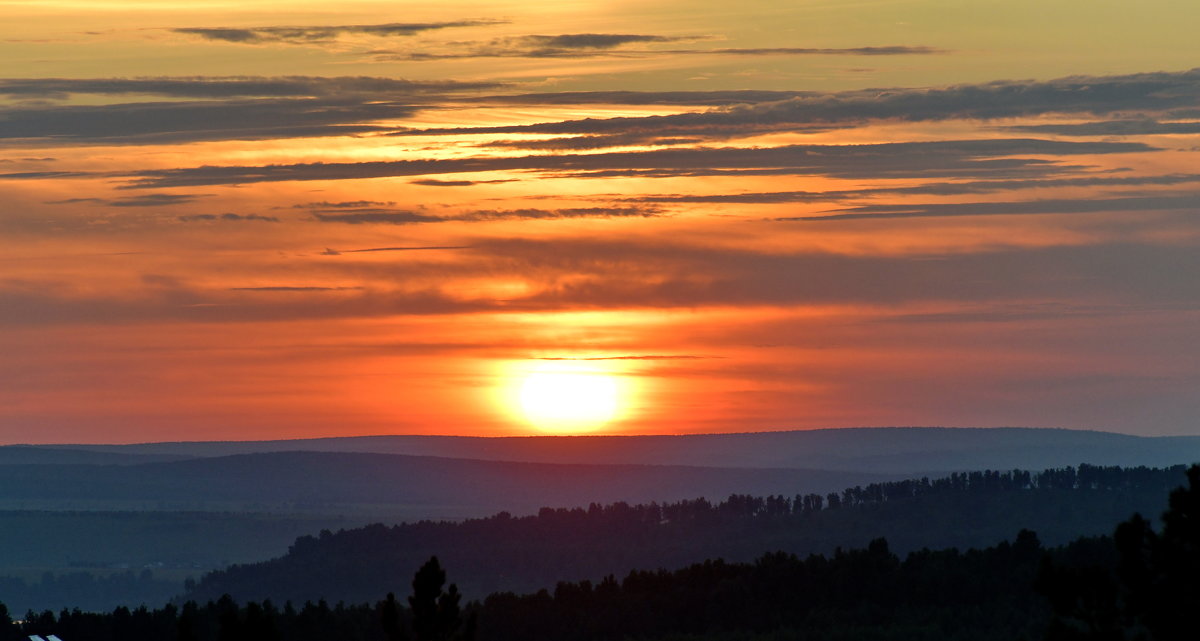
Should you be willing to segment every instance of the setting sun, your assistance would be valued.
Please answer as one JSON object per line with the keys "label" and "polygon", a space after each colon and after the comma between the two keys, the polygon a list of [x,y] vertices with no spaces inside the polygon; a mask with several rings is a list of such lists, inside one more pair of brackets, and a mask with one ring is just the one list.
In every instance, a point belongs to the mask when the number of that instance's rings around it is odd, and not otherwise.
{"label": "setting sun", "polygon": [[524,377],[519,389],[519,404],[524,417],[536,427],[547,432],[567,433],[592,431],[600,428],[609,422],[617,415],[620,408],[620,395],[618,377],[602,372],[544,366]]}

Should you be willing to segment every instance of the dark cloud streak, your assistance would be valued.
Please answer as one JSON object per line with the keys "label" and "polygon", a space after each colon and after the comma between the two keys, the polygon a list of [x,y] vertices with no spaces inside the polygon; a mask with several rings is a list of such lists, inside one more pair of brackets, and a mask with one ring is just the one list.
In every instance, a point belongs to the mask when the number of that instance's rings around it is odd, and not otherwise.
{"label": "dark cloud streak", "polygon": [[872,46],[841,48],[804,48],[788,47],[766,48],[656,49],[627,49],[624,45],[687,41],[707,38],[633,34],[580,33],[555,35],[530,35],[499,39],[478,43],[466,43],[457,50],[439,51],[422,50],[396,51],[379,50],[371,52],[377,59],[419,61],[454,59],[519,57],[530,58],[620,56],[626,57],[696,55],[735,56],[887,56],[947,54],[946,50],[925,46]]}
{"label": "dark cloud streak", "polygon": [[921,255],[846,255],[809,251],[780,254],[759,253],[749,248],[691,247],[671,242],[563,238],[536,240],[482,238],[462,261],[408,262],[401,267],[384,261],[346,265],[346,275],[358,282],[374,276],[380,283],[420,275],[497,277],[508,273],[529,281],[535,293],[521,298],[468,300],[431,290],[403,292],[375,289],[333,297],[249,296],[254,292],[201,289],[173,279],[148,279],[145,291],[137,298],[118,300],[107,297],[79,298],[72,288],[45,283],[0,283],[0,293],[10,304],[0,307],[0,324],[119,323],[216,321],[229,322],[469,313],[473,312],[602,309],[692,308],[701,306],[859,304],[894,306],[926,302],[1035,304],[1041,302],[1096,304],[1142,312],[1154,309],[1200,309],[1200,253],[1192,244],[1169,245],[1126,243],[1026,248],[1003,247],[990,251]]}
{"label": "dark cloud streak", "polygon": [[176,33],[200,37],[204,39],[241,44],[283,43],[288,44],[315,44],[327,42],[348,34],[382,37],[412,36],[423,32],[443,29],[495,25],[503,22],[491,20],[462,20],[446,22],[418,23],[396,23],[353,25],[297,26],[271,26],[244,28],[221,27],[215,28],[187,27],[170,29]]}
{"label": "dark cloud streak", "polygon": [[269,216],[265,216],[254,214],[246,214],[225,213],[220,215],[210,214],[202,214],[178,216],[177,219],[182,222],[218,221],[235,222],[268,222],[275,223],[280,222],[280,218]]}
{"label": "dark cloud streak", "polygon": [[232,77],[197,76],[185,77],[100,78],[16,78],[0,79],[0,94],[12,97],[61,98],[76,94],[105,95],[141,94],[188,98],[274,97],[278,98],[370,96],[376,99],[405,97],[498,88],[501,84],[492,82],[422,81],[363,76],[321,77],[311,76],[236,76]]}
{"label": "dark cloud streak", "polygon": [[217,140],[258,140],[299,137],[352,135],[382,131],[383,127],[358,123],[411,116],[418,107],[402,104],[344,99],[262,99],[236,101],[156,102],[92,106],[57,106],[38,108],[13,108],[0,110],[0,138],[53,145],[94,143],[123,145],[181,143]]}
{"label": "dark cloud streak", "polygon": [[651,207],[589,207],[585,208],[539,209],[531,208],[504,210],[480,210],[441,216],[419,213],[411,211],[388,209],[350,209],[339,212],[329,209],[312,211],[314,218],[320,222],[352,224],[384,224],[399,225],[433,223],[468,222],[468,223],[525,220],[554,220],[578,218],[608,218],[653,217],[661,215],[658,209]]}
{"label": "dark cloud streak", "polygon": [[868,144],[858,145],[797,145],[769,148],[666,149],[642,152],[620,152],[513,157],[468,158],[348,163],[311,163],[259,166],[210,166],[146,171],[131,175],[130,189],[212,185],[229,185],[287,181],[337,180],[514,170],[553,172],[627,171],[707,171],[715,168],[750,169],[784,169],[800,174],[871,178],[942,177],[1005,175],[1054,171],[1054,162],[1031,158],[1011,158],[1020,155],[1059,156],[1147,152],[1154,148],[1134,142],[1071,142],[1028,139],[1010,139]]}
{"label": "dark cloud streak", "polygon": [[1052,124],[1013,126],[1004,129],[1017,132],[1068,136],[1133,136],[1156,135],[1185,135],[1200,134],[1200,122],[1161,122],[1151,119],[1140,119],[1138,120],[1116,120],[1070,124]]}
{"label": "dark cloud streak", "polygon": [[232,287],[227,289],[231,291],[277,292],[314,292],[347,291],[361,290],[365,287],[357,286],[334,287],[314,286],[260,286],[256,287]]}
{"label": "dark cloud streak", "polygon": [[720,357],[693,355],[662,355],[652,354],[650,355],[632,355],[597,357],[540,357],[535,360],[552,361],[601,361],[624,360],[705,360],[721,358]]}
{"label": "dark cloud streak", "polygon": [[1070,187],[1135,186],[1151,185],[1162,186],[1200,182],[1200,174],[1170,174],[1155,176],[1094,176],[1050,179],[973,181],[957,183],[931,183],[914,186],[883,187],[853,190],[837,190],[820,192],[804,191],[752,192],[733,194],[693,194],[651,195],[626,198],[625,202],[668,203],[770,204],[797,202],[819,202],[871,197],[881,195],[923,194],[928,195],[959,195],[991,193],[1001,191]]}
{"label": "dark cloud streak", "polygon": [[1200,193],[1185,195],[1145,196],[1099,199],[1052,199],[1011,202],[987,202],[875,205],[867,205],[840,210],[847,213],[775,219],[781,221],[821,221],[978,216],[1012,215],[1079,214],[1123,211],[1138,212],[1187,209],[1194,210],[1200,207]]}
{"label": "dark cloud streak", "polygon": [[748,132],[859,124],[873,120],[934,121],[953,119],[988,119],[1024,117],[1056,113],[1097,114],[1160,113],[1193,107],[1200,99],[1200,69],[1176,73],[1156,73],[1099,77],[1071,77],[1043,82],[1000,82],[932,88],[872,89],[823,94],[807,93],[775,101],[740,104],[704,112],[655,116],[573,120],[513,126],[449,128],[397,131],[395,135],[495,134],[518,133],[589,135],[641,133],[660,136],[710,132],[715,128],[730,128]]}

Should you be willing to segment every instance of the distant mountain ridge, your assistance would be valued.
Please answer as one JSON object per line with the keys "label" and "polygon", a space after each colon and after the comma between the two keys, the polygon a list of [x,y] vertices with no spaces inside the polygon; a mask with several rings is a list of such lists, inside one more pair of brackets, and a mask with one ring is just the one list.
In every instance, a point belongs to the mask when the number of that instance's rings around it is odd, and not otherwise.
{"label": "distant mountain ridge", "polygon": [[0,465],[58,464],[109,465],[133,465],[145,463],[183,460],[194,457],[188,455],[159,453],[138,453],[52,446],[12,445],[0,447]]}
{"label": "distant mountain ridge", "polygon": [[[895,427],[887,428],[851,428],[726,434],[482,437],[404,435],[345,437],[269,441],[152,443],[123,445],[48,445],[35,447],[46,450],[63,449],[120,454],[204,457],[283,451],[355,452],[534,463],[672,465],[731,468],[785,468],[875,472],[893,474],[918,474],[987,469],[1041,469],[1081,464],[1159,467],[1200,461],[1200,436],[1145,437],[1105,432],[1048,428],[965,428]],[[2,455],[8,447],[0,447],[0,464],[8,459]]]}

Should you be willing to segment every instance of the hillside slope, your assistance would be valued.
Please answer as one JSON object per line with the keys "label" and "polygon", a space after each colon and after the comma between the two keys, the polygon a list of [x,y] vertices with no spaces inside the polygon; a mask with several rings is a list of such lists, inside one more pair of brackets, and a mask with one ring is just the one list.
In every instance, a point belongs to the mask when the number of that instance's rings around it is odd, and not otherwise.
{"label": "hillside slope", "polygon": [[746,562],[765,552],[780,550],[803,555],[862,545],[877,537],[886,537],[895,550],[983,547],[1011,537],[1022,528],[1033,529],[1048,544],[1063,543],[1082,535],[1110,534],[1115,524],[1136,512],[1156,517],[1165,507],[1167,491],[1186,480],[1183,466],[1166,470],[1081,468],[1030,475],[1017,473],[960,475],[934,482],[895,482],[845,490],[819,510],[810,501],[814,497],[762,499],[731,497],[719,506],[703,501],[633,507],[623,504],[572,510],[543,510],[536,516],[516,518],[506,514],[459,523],[419,523],[388,527],[378,525],[299,539],[285,557],[261,563],[236,566],[206,575],[185,597],[210,600],[228,592],[238,599],[365,601],[389,592],[404,593],[412,571],[432,555],[438,556],[469,598],[499,591],[532,592],[564,580],[596,580],[633,569],[669,568],[714,558]]}

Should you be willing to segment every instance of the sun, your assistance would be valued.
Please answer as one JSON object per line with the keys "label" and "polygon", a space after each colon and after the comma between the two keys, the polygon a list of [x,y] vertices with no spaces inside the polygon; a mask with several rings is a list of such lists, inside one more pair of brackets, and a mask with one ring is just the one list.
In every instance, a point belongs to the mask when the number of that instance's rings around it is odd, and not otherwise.
{"label": "sun", "polygon": [[542,366],[527,374],[520,384],[518,395],[520,409],[526,420],[543,431],[558,433],[590,432],[599,429],[617,417],[621,408],[621,387],[619,377],[608,373],[558,364]]}

